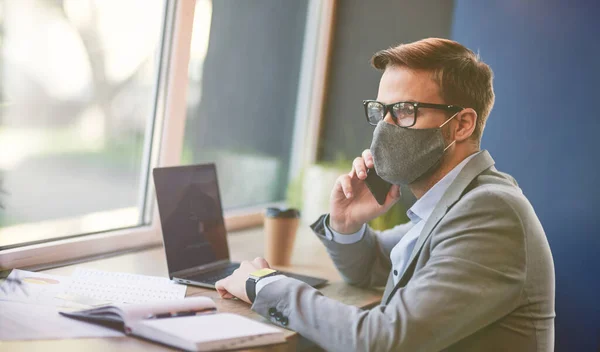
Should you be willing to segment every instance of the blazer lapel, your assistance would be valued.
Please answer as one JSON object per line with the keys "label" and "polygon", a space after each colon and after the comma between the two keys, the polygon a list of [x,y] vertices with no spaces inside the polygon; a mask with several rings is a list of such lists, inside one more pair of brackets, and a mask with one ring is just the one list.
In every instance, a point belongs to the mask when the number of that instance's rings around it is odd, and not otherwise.
{"label": "blazer lapel", "polygon": [[[475,178],[485,170],[494,165],[494,161],[487,150],[483,150],[480,154],[476,156],[466,164],[457,177],[449,187],[436,206],[424,226],[419,236],[408,261],[404,272],[393,289],[388,291],[386,286],[382,302],[388,303],[393,294],[404,280],[406,275],[412,275],[412,270],[413,263],[417,258],[426,240],[431,234],[434,228],[445,215],[450,207],[459,200],[465,189],[472,181]],[[385,293],[388,293],[387,297]]]}
{"label": "blazer lapel", "polygon": [[387,299],[394,288],[395,285],[394,284],[393,278],[392,271],[390,271],[386,285],[384,291],[381,302],[387,302]]}

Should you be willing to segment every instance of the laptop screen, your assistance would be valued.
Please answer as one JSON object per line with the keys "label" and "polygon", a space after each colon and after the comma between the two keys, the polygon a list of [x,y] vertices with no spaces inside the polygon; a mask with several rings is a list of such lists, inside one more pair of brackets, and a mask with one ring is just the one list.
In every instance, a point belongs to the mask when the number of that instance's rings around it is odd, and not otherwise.
{"label": "laptop screen", "polygon": [[229,259],[229,254],[215,166],[214,164],[175,167],[155,168],[153,172],[168,268],[170,274],[225,259]]}

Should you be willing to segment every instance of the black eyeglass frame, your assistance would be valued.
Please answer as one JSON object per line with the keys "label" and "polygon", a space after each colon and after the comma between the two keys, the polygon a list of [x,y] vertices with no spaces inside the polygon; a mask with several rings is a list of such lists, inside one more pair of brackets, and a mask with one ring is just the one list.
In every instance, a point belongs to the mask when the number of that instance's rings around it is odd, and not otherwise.
{"label": "black eyeglass frame", "polygon": [[[372,123],[369,118],[368,109],[368,103],[377,103],[383,105],[383,113],[382,118],[378,122],[384,119],[388,112],[389,111],[391,115],[394,122],[397,126],[406,128],[414,126],[416,122],[418,110],[420,108],[429,108],[448,111],[451,112],[459,112],[465,108],[458,106],[454,105],[436,104],[431,103],[411,102],[406,102],[402,101],[389,104],[384,104],[378,101],[374,100],[363,100],[363,105],[367,122],[371,125],[376,127],[377,123]],[[407,126],[400,126],[398,123],[398,119],[395,115],[392,107],[397,104],[402,104],[411,104],[414,108],[414,115],[412,124]]]}

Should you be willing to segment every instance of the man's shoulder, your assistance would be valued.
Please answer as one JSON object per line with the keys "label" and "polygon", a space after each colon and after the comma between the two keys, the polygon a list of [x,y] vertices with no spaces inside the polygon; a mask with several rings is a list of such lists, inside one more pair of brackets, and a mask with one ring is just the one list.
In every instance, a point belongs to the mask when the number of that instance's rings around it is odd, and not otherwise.
{"label": "man's shoulder", "polygon": [[501,172],[492,166],[475,177],[463,193],[463,197],[468,196],[478,198],[496,198],[507,201],[509,200],[526,199],[522,191],[514,177],[507,173]]}
{"label": "man's shoulder", "polygon": [[473,180],[465,190],[455,206],[459,208],[482,208],[494,211],[495,216],[507,215],[513,217],[526,218],[532,216],[536,216],[531,204],[513,177],[507,173],[501,172],[493,167],[492,166],[473,179]]}

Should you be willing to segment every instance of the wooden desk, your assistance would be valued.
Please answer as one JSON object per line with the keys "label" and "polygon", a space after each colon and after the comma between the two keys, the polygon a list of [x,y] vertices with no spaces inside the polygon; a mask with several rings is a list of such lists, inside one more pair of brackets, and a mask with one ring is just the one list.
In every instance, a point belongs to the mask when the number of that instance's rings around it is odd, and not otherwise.
{"label": "wooden desk", "polygon": [[[328,256],[324,247],[306,225],[298,232],[293,254],[291,267],[277,267],[282,270],[327,278],[331,283],[319,289],[324,295],[348,304],[364,308],[372,307],[380,302],[382,290],[360,289],[343,283],[339,274]],[[96,338],[82,339],[0,342],[2,351],[78,351],[83,350],[87,352],[104,351],[169,351],[167,347],[131,337],[119,337],[115,338]],[[168,275],[163,247],[92,261],[77,265],[101,270],[126,272],[167,277]],[[256,228],[230,234],[228,240],[233,261],[251,260],[263,254],[263,228]],[[235,313],[267,323],[267,320],[251,310],[248,304],[237,300],[222,300],[214,290],[188,286],[186,296],[194,296],[201,295],[210,297],[215,301],[219,311]],[[286,330],[287,343],[269,347],[251,349],[253,351],[295,351],[300,341],[299,335],[291,330]],[[46,271],[46,273],[69,276],[76,267],[72,265]]]}

